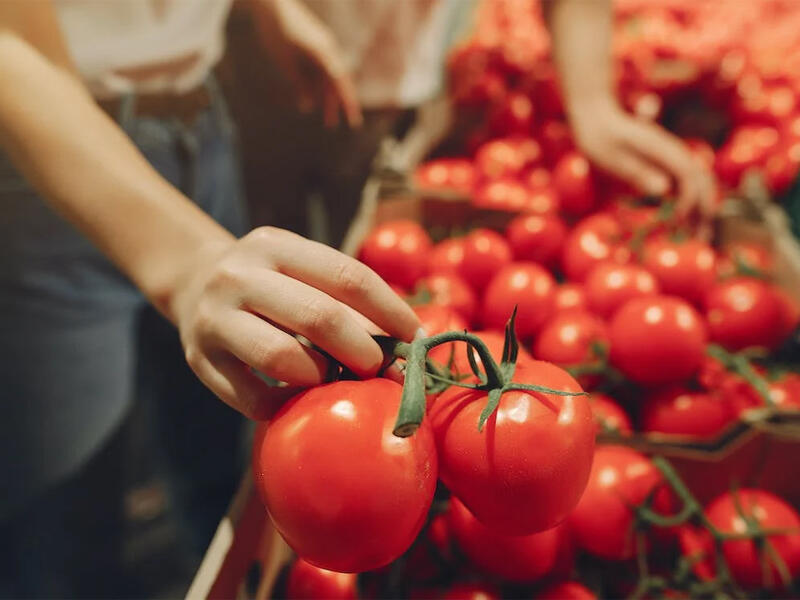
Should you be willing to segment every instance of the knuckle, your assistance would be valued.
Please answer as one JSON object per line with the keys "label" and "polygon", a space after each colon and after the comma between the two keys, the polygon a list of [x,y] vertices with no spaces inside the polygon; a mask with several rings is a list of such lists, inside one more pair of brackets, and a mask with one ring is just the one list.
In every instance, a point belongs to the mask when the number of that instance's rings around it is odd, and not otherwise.
{"label": "knuckle", "polygon": [[336,279],[340,286],[342,291],[348,296],[363,296],[371,289],[371,275],[365,266],[355,262],[346,261],[339,264],[336,269]]}
{"label": "knuckle", "polygon": [[254,364],[252,366],[270,376],[278,378],[285,372],[287,367],[293,363],[293,346],[290,341],[272,341],[268,342],[258,341],[253,344],[252,354]]}
{"label": "knuckle", "polygon": [[304,308],[303,315],[305,333],[311,338],[322,336],[335,329],[340,325],[341,314],[331,302],[317,299],[314,299],[307,302]]}
{"label": "knuckle", "polygon": [[202,353],[198,347],[193,344],[189,344],[184,347],[184,355],[186,362],[195,374],[199,371],[202,360]]}
{"label": "knuckle", "polygon": [[208,282],[207,289],[213,292],[224,290],[229,290],[233,288],[239,288],[246,279],[245,275],[240,267],[231,261],[220,263],[214,271]]}
{"label": "knuckle", "polygon": [[194,314],[193,325],[195,332],[202,336],[208,334],[213,328],[215,319],[214,316],[214,311],[209,300],[203,299],[198,304]]}

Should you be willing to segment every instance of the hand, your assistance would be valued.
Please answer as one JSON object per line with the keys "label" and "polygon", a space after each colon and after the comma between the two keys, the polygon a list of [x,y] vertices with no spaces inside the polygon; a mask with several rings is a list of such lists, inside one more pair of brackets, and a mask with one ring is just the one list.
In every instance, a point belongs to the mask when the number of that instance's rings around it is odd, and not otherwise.
{"label": "hand", "polygon": [[[216,246],[195,260],[173,302],[173,309],[188,363],[200,379],[224,401],[250,418],[266,419],[300,387],[321,384],[325,378],[328,362],[323,355],[300,342],[293,334],[300,334],[363,377],[373,376],[382,364],[383,354],[370,335],[368,319],[393,336],[410,341],[421,326],[415,314],[376,273],[358,261],[322,244],[310,241],[285,230],[263,227],[226,246]],[[287,384],[287,387],[269,387],[252,372],[251,368]]]}
{"label": "hand", "polygon": [[673,180],[677,183],[678,200],[675,211],[679,217],[684,218],[695,212],[704,222],[714,215],[714,184],[712,175],[699,160],[695,158],[681,140],[655,124],[629,115],[610,102],[594,105],[588,104],[575,106],[570,112],[576,143],[591,161],[602,169],[628,182],[646,194],[660,196],[669,192]]}
{"label": "hand", "polygon": [[331,127],[338,125],[340,108],[344,114],[347,122],[352,128],[360,126],[363,119],[354,84],[344,64],[341,49],[327,26],[305,6],[295,0],[258,0],[257,7],[261,9],[259,23],[263,41],[284,73],[293,85],[298,98],[298,106],[302,112],[310,112],[321,101],[325,125]]}

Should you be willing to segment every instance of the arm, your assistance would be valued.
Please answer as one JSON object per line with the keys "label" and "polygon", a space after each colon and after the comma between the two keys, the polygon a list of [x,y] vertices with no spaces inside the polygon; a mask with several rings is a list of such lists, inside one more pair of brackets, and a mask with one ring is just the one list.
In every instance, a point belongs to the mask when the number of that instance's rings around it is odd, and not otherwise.
{"label": "arm", "polygon": [[[324,378],[327,360],[286,332],[298,332],[362,375],[374,374],[383,357],[364,324],[366,316],[392,335],[410,340],[420,323],[412,312],[373,271],[334,250],[279,229],[261,228],[238,241],[157,174],[119,128],[99,109],[75,77],[46,58],[20,35],[0,20],[0,145],[48,202],[88,236],[179,328],[187,359],[196,373],[219,397],[250,417],[263,418],[276,408],[278,402],[297,390],[266,387],[247,367],[254,368],[292,386],[314,385]],[[45,3],[11,3],[19,7]]]}
{"label": "arm", "polygon": [[645,193],[661,195],[669,191],[671,179],[677,181],[679,214],[685,215],[697,207],[703,215],[709,215],[712,206],[713,184],[710,173],[694,158],[680,139],[652,123],[635,118],[622,110],[614,96],[611,57],[612,16],[610,0],[551,0],[543,4],[547,23],[552,35],[554,58],[559,69],[567,114],[573,128],[577,144],[596,165],[630,182]]}

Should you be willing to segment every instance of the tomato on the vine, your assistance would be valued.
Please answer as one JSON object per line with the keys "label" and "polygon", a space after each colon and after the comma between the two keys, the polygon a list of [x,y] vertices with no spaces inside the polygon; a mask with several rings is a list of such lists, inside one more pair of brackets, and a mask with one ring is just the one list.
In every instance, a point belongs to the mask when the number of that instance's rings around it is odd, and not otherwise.
{"label": "tomato on the vine", "polygon": [[474,230],[463,239],[463,260],[459,267],[459,273],[475,290],[482,291],[497,271],[512,261],[512,252],[506,240],[499,234],[491,230],[479,228]]}
{"label": "tomato on the vine", "polygon": [[364,241],[359,252],[359,259],[389,283],[393,283],[410,290],[420,278],[427,272],[428,256],[432,243],[428,234],[419,224],[408,220],[397,220],[382,224],[373,229]]}
{"label": "tomato on the vine", "polygon": [[503,329],[512,311],[517,307],[516,332],[520,338],[526,339],[537,334],[547,318],[552,305],[552,298],[556,284],[551,274],[544,268],[533,262],[516,262],[505,266],[494,275],[485,290],[482,312],[484,325],[489,328]]}
{"label": "tomato on the vine", "polygon": [[386,379],[372,379],[363,381],[342,381],[315,387],[300,393],[287,402],[270,422],[259,425],[253,447],[253,467],[255,484],[277,530],[300,557],[316,566],[341,572],[361,572],[382,567],[398,557],[410,546],[424,524],[434,493],[437,475],[437,457],[431,427],[426,419],[412,437],[398,438],[392,433],[400,403],[401,385]]}
{"label": "tomato on the vine", "polygon": [[603,262],[592,268],[587,275],[584,285],[589,307],[592,311],[604,318],[610,318],[616,310],[632,298],[657,294],[660,290],[658,283],[649,271],[637,265],[629,264],[618,264],[611,262]]}
{"label": "tomato on the vine", "polygon": [[586,311],[575,309],[559,312],[550,318],[537,337],[534,347],[534,355],[537,359],[547,361],[563,367],[596,361],[602,357],[595,352],[596,349],[606,352],[608,345],[608,337],[605,323],[594,315]]}
{"label": "tomato on the vine", "polygon": [[515,259],[519,261],[532,261],[550,267],[554,265],[560,256],[562,246],[567,234],[567,228],[562,219],[555,215],[528,214],[517,217],[510,222],[506,229],[506,237],[511,247]]}
{"label": "tomato on the vine", "polygon": [[[428,357],[441,365],[446,365],[450,362],[452,350],[452,369],[458,374],[463,375],[472,373],[467,354],[467,344],[463,342],[454,342],[433,347],[428,354]],[[504,345],[504,335],[496,330],[485,330],[481,331],[471,332],[482,340],[491,354],[496,360],[500,360]],[[532,361],[533,357],[523,348],[520,348],[517,364],[522,364],[527,361]],[[478,367],[482,369],[482,362],[479,355],[475,353],[475,359]]]}
{"label": "tomato on the vine", "polygon": [[678,385],[659,390],[647,397],[642,409],[641,419],[642,431],[685,436],[708,437],[717,435],[737,419],[737,411],[724,395],[719,393],[694,391]]}
{"label": "tomato on the vine", "polygon": [[467,329],[467,322],[460,314],[450,307],[436,304],[427,304],[413,307],[414,311],[420,319],[422,329],[429,335],[432,335],[449,331],[462,331]]}
{"label": "tomato on the vine", "polygon": [[644,249],[643,264],[657,280],[663,293],[679,296],[697,305],[701,304],[707,291],[716,281],[716,258],[714,250],[706,243],[697,239],[674,241],[662,236],[647,241]]}
{"label": "tomato on the vine", "polygon": [[629,415],[614,399],[607,395],[599,392],[592,392],[590,396],[590,403],[594,416],[600,427],[600,430],[609,430],[624,435],[632,434],[633,428]]}
{"label": "tomato on the vine", "polygon": [[288,574],[286,596],[288,600],[357,600],[356,573],[342,573],[319,568],[298,557],[291,566]]}

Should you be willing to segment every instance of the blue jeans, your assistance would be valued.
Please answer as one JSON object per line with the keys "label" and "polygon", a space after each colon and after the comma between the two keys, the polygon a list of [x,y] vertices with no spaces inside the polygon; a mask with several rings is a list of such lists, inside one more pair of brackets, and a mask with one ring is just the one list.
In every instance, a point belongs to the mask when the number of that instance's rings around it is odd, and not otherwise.
{"label": "blue jeans", "polygon": [[[137,393],[154,395],[170,414],[172,424],[165,426],[169,453],[199,462],[219,454],[213,436],[227,432],[223,452],[233,461],[230,450],[241,424],[239,415],[214,398],[190,375],[175,332],[152,316],[144,333],[140,325],[147,303],[139,292],[86,238],[51,210],[0,154],[0,434],[0,524],[14,520],[36,498],[77,474],[106,443],[123,422]],[[118,122],[161,175],[185,193],[220,223],[237,235],[244,233],[246,223],[235,143],[235,132],[221,98],[212,87],[213,104],[190,127],[178,121],[135,116],[134,98],[124,102]]]}

